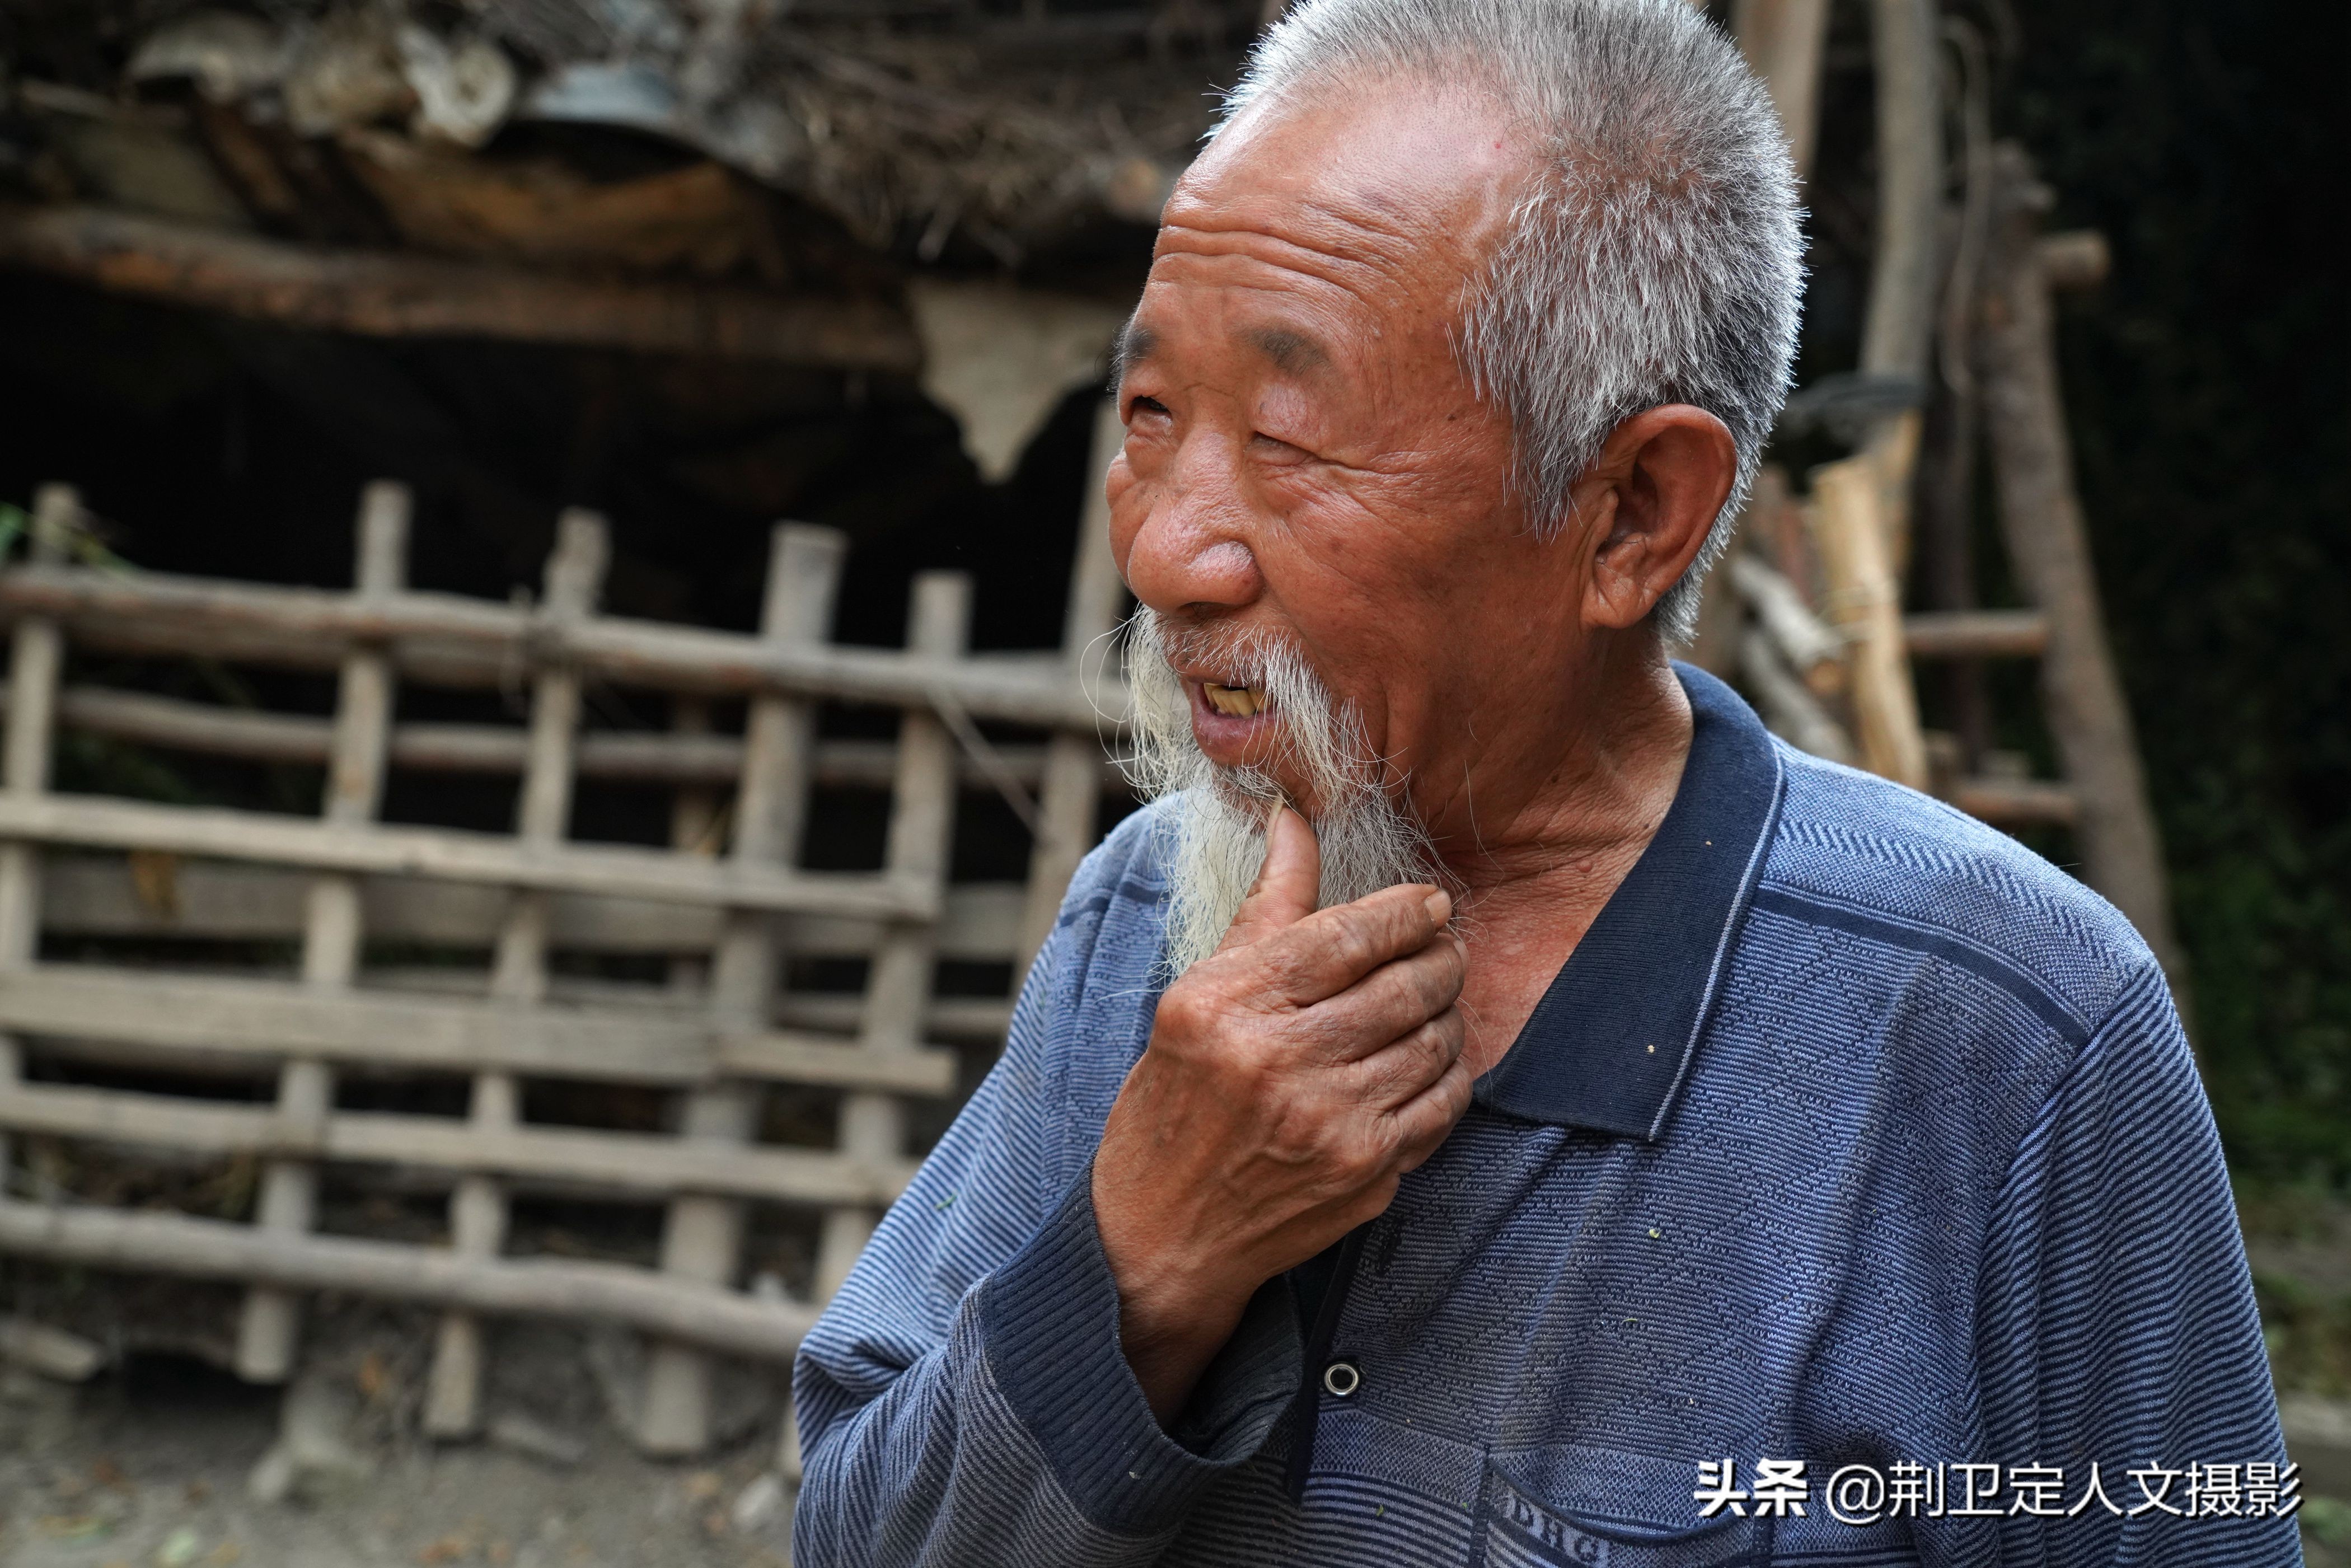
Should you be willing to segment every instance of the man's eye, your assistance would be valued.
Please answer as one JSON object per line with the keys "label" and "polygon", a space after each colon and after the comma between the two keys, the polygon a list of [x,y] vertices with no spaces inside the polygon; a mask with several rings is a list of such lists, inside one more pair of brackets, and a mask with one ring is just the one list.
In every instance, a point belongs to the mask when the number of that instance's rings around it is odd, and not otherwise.
{"label": "man's eye", "polygon": [[1136,417],[1147,413],[1157,416],[1165,416],[1169,411],[1158,400],[1145,396],[1138,396],[1131,402],[1128,417],[1130,421]]}

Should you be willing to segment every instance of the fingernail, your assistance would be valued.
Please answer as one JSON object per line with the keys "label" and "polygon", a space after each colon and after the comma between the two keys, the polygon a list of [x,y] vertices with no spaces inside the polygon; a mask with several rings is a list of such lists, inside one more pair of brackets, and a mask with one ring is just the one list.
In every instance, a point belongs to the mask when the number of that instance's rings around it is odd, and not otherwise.
{"label": "fingernail", "polygon": [[1449,917],[1453,905],[1450,896],[1441,889],[1431,893],[1425,901],[1425,907],[1433,924],[1441,926]]}

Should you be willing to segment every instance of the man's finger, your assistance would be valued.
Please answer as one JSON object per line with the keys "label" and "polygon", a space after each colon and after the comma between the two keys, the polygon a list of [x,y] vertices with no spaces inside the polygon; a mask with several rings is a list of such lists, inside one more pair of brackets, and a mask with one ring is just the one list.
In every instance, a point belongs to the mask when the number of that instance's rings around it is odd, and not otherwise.
{"label": "man's finger", "polygon": [[1458,1009],[1449,1008],[1397,1039],[1350,1065],[1347,1071],[1357,1079],[1364,1103],[1387,1111],[1407,1104],[1436,1082],[1460,1059],[1467,1032]]}
{"label": "man's finger", "polygon": [[1326,1054],[1332,1061],[1350,1061],[1370,1057],[1455,1005],[1466,976],[1466,964],[1458,940],[1440,932],[1419,949],[1379,966],[1352,986],[1303,1011],[1299,1020],[1328,1045]]}
{"label": "man's finger", "polygon": [[1292,925],[1318,909],[1321,873],[1319,841],[1307,820],[1286,805],[1276,803],[1266,822],[1267,851],[1257,879],[1218,946],[1219,952],[1257,941],[1270,932]]}
{"label": "man's finger", "polygon": [[1423,883],[1388,888],[1351,903],[1315,912],[1279,930],[1266,930],[1253,945],[1251,956],[1265,966],[1267,992],[1283,1002],[1302,1007],[1337,996],[1382,966],[1425,948],[1450,917],[1452,903],[1445,893]]}
{"label": "man's finger", "polygon": [[1396,1169],[1402,1173],[1416,1169],[1434,1154],[1469,1106],[1475,1080],[1465,1058],[1458,1057],[1436,1082],[1390,1113],[1398,1155]]}

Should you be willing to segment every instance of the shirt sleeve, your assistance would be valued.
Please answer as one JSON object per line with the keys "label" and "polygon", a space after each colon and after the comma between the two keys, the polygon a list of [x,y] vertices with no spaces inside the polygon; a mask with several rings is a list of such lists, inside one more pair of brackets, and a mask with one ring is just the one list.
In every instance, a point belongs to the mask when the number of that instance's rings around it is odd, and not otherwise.
{"label": "shirt sleeve", "polygon": [[1296,1385],[1300,1353],[1285,1295],[1262,1291],[1172,1436],[1155,1418],[1118,1343],[1119,1303],[1091,1207],[1089,1165],[1057,1177],[1073,1136],[1089,1154],[1099,1134],[1101,1110],[1070,1104],[1064,1051],[1090,1048],[1070,1026],[1084,1015],[1086,969],[1106,900],[1093,884],[1115,873],[1097,863],[1080,873],[1058,927],[1025,983],[1003,1056],[896,1204],[798,1354],[793,1384],[805,1471],[793,1527],[794,1561],[804,1568],[865,1568],[1017,1563],[1035,1568],[1119,1568],[1155,1561],[1204,1489],[1257,1452]]}
{"label": "shirt sleeve", "polygon": [[[1978,1354],[1988,1460],[2063,1469],[2066,1518],[2017,1515],[1982,1523],[1984,1552],[1960,1550],[1953,1560],[2067,1568],[2288,1568],[2301,1561],[2295,1521],[2252,1508],[2262,1465],[2284,1477],[2286,1459],[2249,1270],[2219,1139],[2191,1054],[2162,977],[2149,963],[2090,1040],[2019,1148],[1993,1211],[1978,1302]],[[2088,1491],[2093,1465],[2111,1507]]]}

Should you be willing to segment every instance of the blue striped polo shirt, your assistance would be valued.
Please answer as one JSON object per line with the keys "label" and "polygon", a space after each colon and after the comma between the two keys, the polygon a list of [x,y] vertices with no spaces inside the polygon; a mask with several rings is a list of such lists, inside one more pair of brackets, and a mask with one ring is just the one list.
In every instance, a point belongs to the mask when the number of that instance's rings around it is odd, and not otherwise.
{"label": "blue striped polo shirt", "polygon": [[1347,1564],[1380,1568],[1722,1568],[1734,1564],[2287,1565],[2300,1561],[2274,1401],[2221,1151],[2161,972],[2117,912],[2012,841],[1924,796],[1782,746],[1722,684],[1677,665],[1696,715],[1691,751],[1671,810],[1443,1146],[1324,1267],[1319,1311],[1302,1317],[1291,1279],[1270,1281],[1172,1428],[1155,1421],[1120,1353],[1117,1298],[1089,1206],[1089,1166],[1111,1103],[1150,1034],[1166,901],[1156,809],[1130,817],[1084,864],[1019,999],[1004,1054],[898,1203],[799,1352],[794,1384],[806,1474],[793,1530],[799,1567]]}

